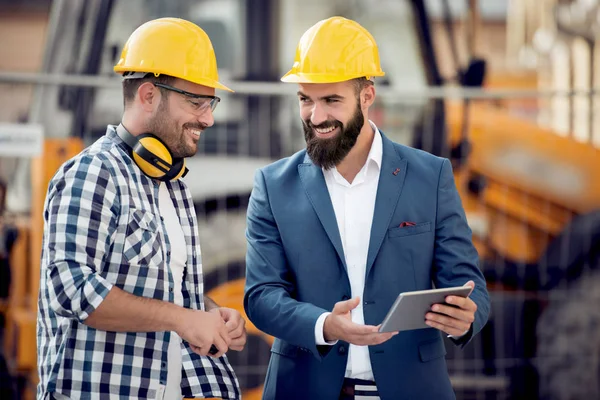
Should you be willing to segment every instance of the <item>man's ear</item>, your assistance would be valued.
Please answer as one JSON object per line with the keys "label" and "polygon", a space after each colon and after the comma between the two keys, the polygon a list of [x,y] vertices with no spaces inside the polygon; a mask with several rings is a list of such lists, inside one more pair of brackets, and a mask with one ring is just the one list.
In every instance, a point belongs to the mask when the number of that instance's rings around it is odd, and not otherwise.
{"label": "man's ear", "polygon": [[374,85],[370,84],[364,87],[361,92],[361,109],[365,110],[369,108],[373,103],[375,99],[375,89]]}
{"label": "man's ear", "polygon": [[149,111],[153,111],[157,107],[160,102],[161,98],[161,92],[150,82],[143,82],[138,88],[137,92],[139,99],[141,105],[144,110]]}

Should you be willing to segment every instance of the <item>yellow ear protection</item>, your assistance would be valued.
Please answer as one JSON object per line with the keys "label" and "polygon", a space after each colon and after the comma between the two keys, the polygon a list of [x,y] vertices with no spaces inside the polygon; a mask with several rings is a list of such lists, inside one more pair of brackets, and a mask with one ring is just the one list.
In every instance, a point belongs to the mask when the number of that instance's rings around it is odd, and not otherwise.
{"label": "yellow ear protection", "polygon": [[120,124],[115,128],[118,135],[130,149],[132,158],[141,170],[149,177],[162,181],[176,180],[183,177],[187,174],[188,170],[185,166],[185,161],[182,157],[174,159],[168,147],[156,136],[150,133],[147,133],[135,136],[130,133]]}

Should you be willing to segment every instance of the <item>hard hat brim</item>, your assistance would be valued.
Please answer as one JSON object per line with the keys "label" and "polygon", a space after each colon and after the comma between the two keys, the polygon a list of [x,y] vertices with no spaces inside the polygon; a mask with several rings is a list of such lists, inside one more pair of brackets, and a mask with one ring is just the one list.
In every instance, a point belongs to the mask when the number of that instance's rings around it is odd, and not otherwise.
{"label": "hard hat brim", "polygon": [[342,82],[350,80],[367,76],[371,77],[378,76],[384,76],[385,74],[383,71],[370,73],[370,74],[349,75],[333,74],[313,74],[301,73],[290,71],[279,80],[286,83],[333,83]]}
{"label": "hard hat brim", "polygon": [[234,90],[231,89],[224,85],[219,82],[214,81],[214,86],[204,85],[207,86],[212,87],[216,89],[219,89],[227,91],[234,93]]}
{"label": "hard hat brim", "polygon": [[189,77],[178,76],[171,74],[169,74],[159,70],[138,70],[133,68],[122,67],[118,65],[112,69],[116,72],[122,74],[126,72],[154,73],[157,76],[161,74],[167,75],[201,85],[217,89],[225,90],[233,93],[235,91],[217,81],[211,79],[203,78],[194,79]]}

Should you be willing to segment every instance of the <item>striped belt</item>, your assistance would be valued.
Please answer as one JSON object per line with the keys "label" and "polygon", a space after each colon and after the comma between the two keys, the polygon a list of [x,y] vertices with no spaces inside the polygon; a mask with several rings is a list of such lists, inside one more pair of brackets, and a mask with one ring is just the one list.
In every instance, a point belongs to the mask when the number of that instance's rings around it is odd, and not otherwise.
{"label": "striped belt", "polygon": [[378,391],[375,382],[358,379],[345,378],[343,384],[340,395],[340,400],[378,400],[380,399]]}

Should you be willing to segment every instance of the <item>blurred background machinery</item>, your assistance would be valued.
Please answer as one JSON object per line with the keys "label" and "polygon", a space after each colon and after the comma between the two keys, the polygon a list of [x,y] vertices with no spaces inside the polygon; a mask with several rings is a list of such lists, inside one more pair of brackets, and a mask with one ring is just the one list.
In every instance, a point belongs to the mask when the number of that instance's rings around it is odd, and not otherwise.
{"label": "blurred background machinery", "polygon": [[[598,0],[303,0],[85,0],[0,0],[0,124],[0,170],[0,182],[6,182],[5,209],[0,206],[0,298],[2,353],[7,366],[0,364],[0,399],[33,398],[36,384],[35,330],[42,223],[41,211],[48,181],[60,164],[105,133],[106,125],[119,122],[122,109],[120,81],[111,70],[128,35],[144,21],[163,16],[178,16],[195,21],[213,40],[222,80],[237,92],[225,95],[215,115],[216,125],[203,134],[199,153],[189,161],[190,174],[185,178],[193,194],[198,215],[207,291],[218,303],[242,310],[245,245],[245,212],[255,169],[304,147],[294,86],[279,84],[279,78],[289,67],[298,37],[317,20],[338,14],[361,22],[377,39],[386,76],[376,83],[378,98],[370,117],[391,139],[452,159],[456,179],[493,302],[490,322],[468,348],[460,351],[447,342],[447,358],[453,384],[459,399],[565,399],[600,398],[600,189],[600,99],[596,91],[600,84],[597,44],[600,16]],[[230,355],[247,399],[260,398],[272,340],[250,324],[247,350]],[[35,156],[1,153],[16,125],[41,128],[44,140]]]}

